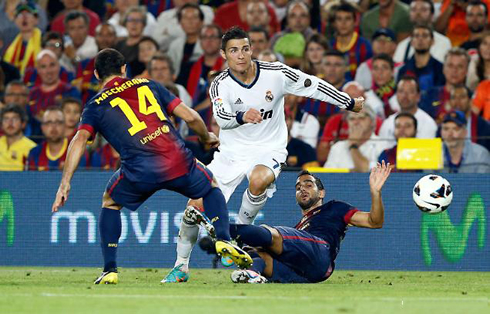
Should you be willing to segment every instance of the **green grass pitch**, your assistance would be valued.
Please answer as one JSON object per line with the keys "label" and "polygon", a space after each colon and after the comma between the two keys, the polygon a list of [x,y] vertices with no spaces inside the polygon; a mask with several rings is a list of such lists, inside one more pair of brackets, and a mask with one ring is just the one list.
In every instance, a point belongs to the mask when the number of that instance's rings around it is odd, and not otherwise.
{"label": "green grass pitch", "polygon": [[251,314],[260,313],[278,314],[293,313],[417,313],[490,313],[490,273],[462,272],[400,272],[378,271],[336,271],[328,281],[320,284],[299,285],[291,284],[240,285],[231,283],[229,278],[230,270],[192,269],[190,282],[182,284],[159,284],[168,269],[120,269],[119,284],[114,286],[108,285],[96,286],[91,284],[101,270],[93,268],[48,268],[0,267],[0,314],[35,313],[132,313],[247,313]]}

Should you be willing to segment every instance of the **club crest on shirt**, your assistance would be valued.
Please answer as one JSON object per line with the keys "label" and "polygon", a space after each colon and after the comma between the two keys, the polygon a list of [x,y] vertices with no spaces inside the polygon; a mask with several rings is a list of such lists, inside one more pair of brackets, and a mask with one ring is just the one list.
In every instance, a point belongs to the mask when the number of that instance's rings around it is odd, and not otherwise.
{"label": "club crest on shirt", "polygon": [[274,98],[274,97],[271,91],[269,89],[267,92],[266,90],[265,100],[268,102],[272,102]]}
{"label": "club crest on shirt", "polygon": [[217,99],[214,99],[213,103],[216,107],[217,105],[218,107],[223,105],[223,100],[220,98],[216,98]]}

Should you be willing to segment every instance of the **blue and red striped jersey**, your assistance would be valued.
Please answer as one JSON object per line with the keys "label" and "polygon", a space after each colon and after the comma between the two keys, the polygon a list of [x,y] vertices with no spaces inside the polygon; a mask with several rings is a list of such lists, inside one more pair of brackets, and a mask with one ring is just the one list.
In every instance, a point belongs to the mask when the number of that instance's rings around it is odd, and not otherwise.
{"label": "blue and red striped jersey", "polygon": [[192,153],[185,146],[184,142],[170,121],[168,117],[182,101],[159,84],[147,79],[128,79],[117,77],[107,83],[100,92],[87,103],[82,114],[80,129],[84,129],[90,132],[93,138],[98,131],[120,155],[121,161],[121,170],[127,179],[134,182],[158,183],[173,179],[187,174],[193,161]]}
{"label": "blue and red striped jersey", "polygon": [[340,201],[332,200],[316,208],[311,210],[306,214],[302,218],[295,228],[299,230],[304,230],[324,240],[329,243],[330,247],[331,260],[334,261],[340,249],[340,242],[344,239],[351,217],[359,210],[347,203]]}
{"label": "blue and red striped jersey", "polygon": [[[65,138],[63,148],[60,153],[56,156],[52,156],[49,152],[49,144],[45,141],[39,144],[35,147],[31,149],[27,158],[26,165],[26,170],[37,171],[41,171],[62,170],[63,168],[66,157],[68,145],[68,140]],[[87,166],[88,155],[89,154],[85,153],[80,160],[79,167],[83,168]]]}
{"label": "blue and red striped jersey", "polygon": [[76,72],[76,77],[73,84],[80,88],[82,96],[82,102],[85,103],[93,97],[98,93],[101,87],[99,82],[94,73],[95,67],[95,58],[90,59],[85,59],[79,63]]}
{"label": "blue and red striped jersey", "polygon": [[[42,84],[42,80],[38,74],[37,69],[33,67],[29,67],[31,68],[26,69],[23,80],[24,82],[29,88],[33,86],[38,86]],[[65,83],[70,84],[74,78],[73,74],[65,69],[64,67],[60,66],[59,77],[61,81]]]}
{"label": "blue and red striped jersey", "polygon": [[80,99],[80,92],[74,87],[60,81],[57,87],[53,90],[49,92],[44,92],[41,85],[32,87],[29,94],[29,104],[27,107],[27,111],[30,117],[41,117],[44,112],[48,107],[55,106],[59,106],[63,97],[72,97]]}

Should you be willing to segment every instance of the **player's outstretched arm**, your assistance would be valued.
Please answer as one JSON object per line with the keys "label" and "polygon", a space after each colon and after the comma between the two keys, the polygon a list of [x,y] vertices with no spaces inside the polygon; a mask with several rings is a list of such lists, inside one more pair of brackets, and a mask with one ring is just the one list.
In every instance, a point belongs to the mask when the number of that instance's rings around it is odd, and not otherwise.
{"label": "player's outstretched arm", "polygon": [[181,102],[173,111],[173,114],[185,121],[189,128],[193,130],[199,136],[199,140],[208,148],[214,148],[219,146],[219,140],[213,133],[209,133],[204,122],[198,113]]}
{"label": "player's outstretched arm", "polygon": [[61,182],[58,190],[56,196],[55,200],[52,206],[52,212],[57,212],[60,207],[64,206],[65,202],[67,201],[70,189],[70,183],[74,173],[85,151],[87,143],[91,135],[89,131],[81,129],[77,132],[75,136],[70,143],[65,161]]}
{"label": "player's outstretched arm", "polygon": [[386,164],[383,160],[381,165],[378,163],[376,167],[372,168],[369,180],[371,197],[372,201],[370,213],[358,211],[351,218],[350,223],[355,226],[369,228],[382,228],[384,221],[384,206],[382,201],[381,190],[390,174],[391,171],[390,164]]}

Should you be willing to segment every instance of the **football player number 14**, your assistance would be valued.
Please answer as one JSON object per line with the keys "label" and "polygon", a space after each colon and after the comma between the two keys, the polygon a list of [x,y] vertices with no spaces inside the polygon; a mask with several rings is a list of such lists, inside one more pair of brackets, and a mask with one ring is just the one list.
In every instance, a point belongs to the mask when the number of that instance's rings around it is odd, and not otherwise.
{"label": "football player number 14", "polygon": [[[167,120],[158,103],[153,93],[148,86],[142,86],[137,88],[139,107],[139,113],[146,115],[156,113],[158,117],[161,121]],[[131,136],[147,128],[146,122],[139,120],[129,105],[123,98],[117,97],[110,101],[110,103],[113,108],[118,106],[132,125],[128,130]],[[147,105],[147,99],[150,105]]]}

